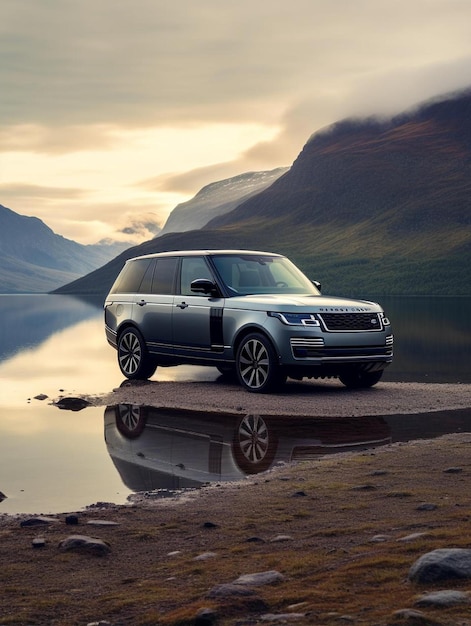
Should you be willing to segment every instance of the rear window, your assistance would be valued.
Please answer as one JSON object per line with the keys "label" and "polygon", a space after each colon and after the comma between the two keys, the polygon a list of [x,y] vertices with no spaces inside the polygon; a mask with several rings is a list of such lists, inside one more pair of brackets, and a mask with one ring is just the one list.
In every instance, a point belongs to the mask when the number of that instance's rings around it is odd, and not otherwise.
{"label": "rear window", "polygon": [[153,259],[139,259],[137,260],[127,262],[112,288],[111,293],[134,293],[139,292],[140,286],[147,271],[151,266]]}

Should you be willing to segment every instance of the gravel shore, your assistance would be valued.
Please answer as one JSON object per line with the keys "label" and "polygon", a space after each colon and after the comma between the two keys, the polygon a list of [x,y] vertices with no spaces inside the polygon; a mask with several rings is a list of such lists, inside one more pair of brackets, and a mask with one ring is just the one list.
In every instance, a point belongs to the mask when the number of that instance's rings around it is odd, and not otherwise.
{"label": "gravel shore", "polygon": [[235,383],[221,380],[206,382],[158,382],[154,381],[138,382],[126,381],[112,392],[87,398],[93,405],[100,406],[122,403],[209,411],[214,412],[256,413],[262,415],[298,415],[320,417],[336,416],[340,417],[421,413],[471,408],[471,384],[434,384],[382,382],[369,389],[355,390],[347,389],[337,380],[297,382],[291,380],[277,394],[256,394],[248,393]]}

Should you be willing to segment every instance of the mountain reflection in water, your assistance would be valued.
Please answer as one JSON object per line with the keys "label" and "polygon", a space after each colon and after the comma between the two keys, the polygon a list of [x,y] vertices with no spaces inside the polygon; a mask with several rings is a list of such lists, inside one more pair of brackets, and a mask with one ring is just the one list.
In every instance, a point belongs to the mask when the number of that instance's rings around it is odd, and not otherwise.
{"label": "mountain reflection in water", "polygon": [[105,411],[105,440],[109,454],[125,485],[133,491],[174,490],[197,487],[209,482],[241,480],[244,476],[265,471],[280,462],[296,461],[315,458],[325,454],[365,449],[390,443],[390,429],[383,417],[343,418],[328,419],[304,417],[295,420],[285,417],[231,414],[209,414],[203,412],[124,404],[107,407]]}

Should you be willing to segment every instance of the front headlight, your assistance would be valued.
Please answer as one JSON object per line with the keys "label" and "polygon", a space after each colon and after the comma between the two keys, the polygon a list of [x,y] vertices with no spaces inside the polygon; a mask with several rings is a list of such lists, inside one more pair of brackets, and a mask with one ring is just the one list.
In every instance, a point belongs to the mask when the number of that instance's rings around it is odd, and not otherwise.
{"label": "front headlight", "polygon": [[268,312],[268,316],[274,317],[278,319],[283,323],[287,325],[315,326],[320,326],[319,322],[312,314],[306,313],[288,313],[272,312]]}

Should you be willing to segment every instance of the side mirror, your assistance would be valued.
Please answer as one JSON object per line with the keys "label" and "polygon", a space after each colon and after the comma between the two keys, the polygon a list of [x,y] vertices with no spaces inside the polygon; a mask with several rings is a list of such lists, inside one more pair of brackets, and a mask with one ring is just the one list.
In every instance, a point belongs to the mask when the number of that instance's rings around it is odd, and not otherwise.
{"label": "side mirror", "polygon": [[321,283],[319,281],[313,280],[311,281],[315,287],[319,290],[320,293],[321,291]]}
{"label": "side mirror", "polygon": [[212,281],[208,279],[200,278],[202,279],[196,279],[191,282],[191,291],[196,293],[209,294],[217,294],[217,288],[216,284]]}

